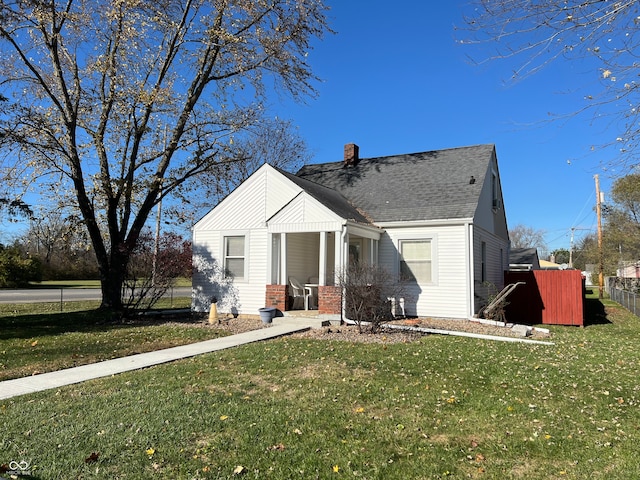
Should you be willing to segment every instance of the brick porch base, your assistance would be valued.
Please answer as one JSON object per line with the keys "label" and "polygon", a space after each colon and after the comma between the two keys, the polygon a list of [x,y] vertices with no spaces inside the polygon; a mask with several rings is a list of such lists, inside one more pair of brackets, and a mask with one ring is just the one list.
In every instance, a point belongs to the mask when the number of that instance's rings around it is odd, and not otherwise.
{"label": "brick porch base", "polygon": [[[318,286],[318,314],[340,315],[342,307],[342,297],[340,287],[334,286]],[[265,307],[273,307],[283,312],[288,310],[288,297],[289,285],[270,284],[266,286]]]}
{"label": "brick porch base", "polygon": [[336,286],[318,286],[318,314],[340,315],[342,310],[342,296],[340,287]]}

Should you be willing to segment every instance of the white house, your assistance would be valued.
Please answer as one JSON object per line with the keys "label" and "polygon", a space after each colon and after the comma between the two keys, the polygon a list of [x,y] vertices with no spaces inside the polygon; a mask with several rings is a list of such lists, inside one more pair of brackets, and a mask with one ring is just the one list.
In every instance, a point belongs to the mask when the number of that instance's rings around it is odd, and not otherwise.
{"label": "white house", "polygon": [[[213,296],[218,302],[218,310],[244,314],[257,314],[260,307],[274,306],[283,311],[317,307],[319,314],[340,318],[342,303],[336,277],[354,259],[380,265],[391,272],[409,271],[414,278],[405,308],[407,315],[466,319],[474,315],[486,301],[491,285],[499,291],[503,286],[504,271],[509,266],[509,240],[496,153],[493,144],[372,158],[359,159],[359,147],[348,143],[343,161],[306,165],[295,175],[265,164],[195,224],[193,231],[193,251],[196,270],[193,279],[193,310],[208,311]],[[295,297],[306,292],[312,295],[299,303]],[[301,285],[302,292],[293,287],[296,279]]]}

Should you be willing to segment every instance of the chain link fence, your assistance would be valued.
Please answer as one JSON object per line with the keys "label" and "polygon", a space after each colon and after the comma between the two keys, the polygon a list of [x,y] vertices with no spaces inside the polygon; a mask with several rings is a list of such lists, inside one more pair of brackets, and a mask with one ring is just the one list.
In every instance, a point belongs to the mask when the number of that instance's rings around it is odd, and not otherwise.
{"label": "chain link fence", "polygon": [[640,317],[640,296],[638,293],[626,291],[615,287],[611,288],[609,293],[611,300],[612,300],[620,304],[630,311],[635,315]]}
{"label": "chain link fence", "polygon": [[613,277],[609,277],[607,280],[607,292],[612,300],[620,304],[635,315],[640,317],[640,279],[628,279]]}

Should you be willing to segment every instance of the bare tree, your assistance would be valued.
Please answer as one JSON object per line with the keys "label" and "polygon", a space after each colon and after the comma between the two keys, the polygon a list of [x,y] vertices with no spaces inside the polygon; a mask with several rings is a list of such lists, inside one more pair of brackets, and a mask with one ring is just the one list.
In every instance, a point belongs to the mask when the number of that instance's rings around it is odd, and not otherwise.
{"label": "bare tree", "polygon": [[539,230],[520,224],[519,224],[509,230],[509,235],[511,242],[511,248],[537,248],[538,252],[541,257],[546,257],[548,252],[548,248],[544,238],[545,233],[544,230]]}
{"label": "bare tree", "polygon": [[267,96],[274,88],[299,100],[315,93],[312,83],[316,80],[306,59],[312,39],[327,33],[326,9],[321,0],[32,0],[28,2],[9,1],[0,3],[0,80],[8,100],[0,116],[0,143],[6,156],[0,158],[2,183],[19,189],[38,180],[38,190],[65,205],[74,205],[82,218],[99,265],[103,308],[122,309],[121,289],[130,256],[153,207],[164,198],[188,195],[199,186],[198,177],[221,178],[247,159],[243,144],[252,140],[252,129],[261,124]]}
{"label": "bare tree", "polygon": [[128,274],[124,283],[123,294],[123,299],[126,309],[138,311],[150,309],[172,288],[179,277],[191,278],[192,272],[192,256],[191,241],[186,241],[178,234],[171,232],[165,232],[158,238],[157,247],[154,237],[149,229],[144,229],[138,243],[131,256],[128,267]]}
{"label": "bare tree", "polygon": [[370,332],[374,333],[380,330],[384,322],[391,320],[398,314],[393,308],[398,308],[401,301],[409,300],[409,291],[407,287],[407,283],[378,265],[372,265],[365,262],[351,262],[349,266],[338,275],[338,283],[343,293],[346,316],[357,324],[360,333]]}
{"label": "bare tree", "polygon": [[500,58],[515,62],[512,78],[516,79],[533,74],[556,59],[588,61],[584,64],[592,68],[592,80],[597,81],[595,90],[586,94],[584,109],[595,108],[594,117],[606,117],[619,132],[611,142],[619,145],[620,150],[629,162],[633,162],[640,139],[638,101],[638,71],[637,53],[640,46],[640,3],[633,1],[574,0],[551,0],[543,2],[521,2],[510,0],[474,0],[465,21],[466,37],[461,42],[490,45],[493,53],[484,57],[483,61]]}
{"label": "bare tree", "polygon": [[303,139],[299,137],[295,128],[290,121],[278,118],[264,119],[256,125],[252,125],[249,129],[250,133],[243,142],[237,144],[235,154],[243,161],[237,161],[227,169],[219,169],[211,174],[202,175],[199,179],[200,185],[208,194],[204,199],[206,203],[202,205],[192,198],[182,195],[183,201],[190,202],[196,210],[207,210],[228,194],[265,162],[273,166],[287,170],[295,171],[310,160],[311,156]]}

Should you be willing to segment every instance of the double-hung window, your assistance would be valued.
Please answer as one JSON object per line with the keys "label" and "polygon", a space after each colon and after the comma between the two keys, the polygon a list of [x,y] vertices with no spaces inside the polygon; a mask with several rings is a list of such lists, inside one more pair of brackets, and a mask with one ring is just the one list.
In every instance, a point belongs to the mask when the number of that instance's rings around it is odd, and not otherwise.
{"label": "double-hung window", "polygon": [[224,239],[224,266],[225,276],[233,278],[235,280],[244,280],[245,276],[246,257],[245,252],[245,236],[226,236]]}
{"label": "double-hung window", "polygon": [[400,266],[400,273],[402,279],[415,282],[422,284],[432,283],[433,279],[432,244],[431,239],[413,239],[409,240],[399,240]]}
{"label": "double-hung window", "polygon": [[487,281],[487,246],[486,242],[482,241],[481,244],[481,281],[483,282]]}

